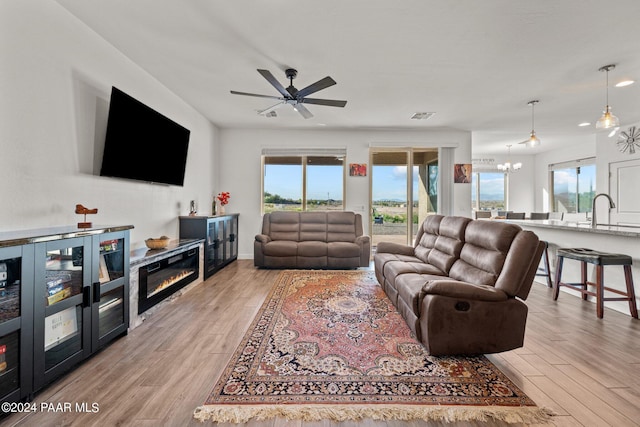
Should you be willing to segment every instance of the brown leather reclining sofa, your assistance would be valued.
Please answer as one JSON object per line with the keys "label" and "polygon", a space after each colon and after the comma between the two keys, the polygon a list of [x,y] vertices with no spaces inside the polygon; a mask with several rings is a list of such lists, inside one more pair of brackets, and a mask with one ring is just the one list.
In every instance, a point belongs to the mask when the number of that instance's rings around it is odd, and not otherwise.
{"label": "brown leather reclining sofa", "polygon": [[417,337],[432,355],[480,354],[506,351],[523,346],[527,307],[523,302],[528,296],[544,246],[535,234],[516,225],[499,221],[479,220],[450,216],[432,215],[427,218],[418,230],[414,247],[388,242],[378,243],[374,258],[376,278]]}
{"label": "brown leather reclining sofa", "polygon": [[254,265],[258,267],[277,268],[310,268],[335,269],[365,267],[369,265],[370,257],[370,237],[363,234],[362,216],[353,212],[334,211],[324,212],[278,212],[264,214],[261,234],[256,235],[254,243]]}

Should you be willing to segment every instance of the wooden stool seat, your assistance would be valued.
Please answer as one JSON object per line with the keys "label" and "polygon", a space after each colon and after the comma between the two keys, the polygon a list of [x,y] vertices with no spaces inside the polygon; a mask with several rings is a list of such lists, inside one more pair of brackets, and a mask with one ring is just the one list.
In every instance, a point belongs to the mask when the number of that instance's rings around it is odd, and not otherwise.
{"label": "wooden stool seat", "polygon": [[[628,301],[630,309],[631,316],[637,319],[638,315],[631,269],[632,262],[632,258],[628,255],[603,252],[585,248],[561,248],[557,250],[557,265],[554,289],[553,299],[557,300],[559,293],[559,287],[566,286],[575,289],[582,293],[582,299],[586,300],[588,296],[596,296],[597,318],[603,318],[604,310],[604,301]],[[627,292],[622,291],[604,286],[604,265],[623,265]],[[581,282],[577,283],[566,283],[561,281],[562,269],[564,258],[576,260],[581,262]],[[587,280],[587,263],[596,265],[596,282],[594,283]],[[621,297],[604,297],[604,290],[623,296]],[[588,290],[588,285],[595,286],[595,292]]]}

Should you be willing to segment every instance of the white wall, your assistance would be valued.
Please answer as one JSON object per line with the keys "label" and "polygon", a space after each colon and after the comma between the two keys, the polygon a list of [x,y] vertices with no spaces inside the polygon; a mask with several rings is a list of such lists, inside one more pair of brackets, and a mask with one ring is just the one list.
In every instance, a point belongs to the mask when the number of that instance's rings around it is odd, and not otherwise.
{"label": "white wall", "polygon": [[[640,159],[640,149],[636,149],[635,154],[630,154],[629,151],[623,153],[617,148],[618,135],[610,138],[607,131],[603,131],[596,135],[596,168],[597,174],[596,187],[597,193],[603,193],[614,194],[614,190],[610,187],[610,164],[615,163],[636,160]],[[609,217],[608,206],[604,200],[598,200],[596,208],[598,222],[609,222],[616,223],[618,218],[616,216],[620,204],[618,201],[616,208],[611,211],[612,217]],[[640,215],[636,212],[628,212],[621,222],[626,223],[640,223]],[[638,197],[640,197],[639,181],[635,183],[625,183],[627,189],[634,188]],[[628,131],[631,126],[635,126],[638,130],[640,127],[640,122],[635,124],[620,126],[620,132]]]}
{"label": "white wall", "polygon": [[[216,143],[219,132],[210,122],[56,3],[44,0],[3,0],[0,4],[0,55],[2,62],[0,69],[0,199],[3,207],[0,211],[0,231],[75,224],[83,218],[73,212],[77,203],[99,210],[98,214],[87,219],[99,225],[134,225],[132,247],[144,246],[144,238],[163,235],[178,238],[178,215],[188,213],[189,201],[193,198],[208,213],[216,181]],[[109,96],[112,84],[191,130],[186,177],[184,187],[158,185],[99,177],[99,167],[108,111]]]}
{"label": "white wall", "polygon": [[[261,225],[260,193],[261,189],[261,153],[263,148],[319,148],[338,147],[347,149],[346,163],[369,163],[369,145],[397,147],[437,147],[443,145],[457,145],[455,152],[455,163],[471,163],[471,133],[463,131],[339,131],[271,130],[221,129],[220,134],[220,156],[222,160],[218,166],[219,187],[215,191],[229,191],[232,195],[226,212],[240,212],[239,239],[239,258],[253,259],[253,237],[260,231]],[[368,230],[369,194],[369,179],[346,176],[346,210],[352,210],[363,214],[365,231]],[[453,203],[453,214],[463,216],[471,216],[470,184],[455,184],[454,188]]]}

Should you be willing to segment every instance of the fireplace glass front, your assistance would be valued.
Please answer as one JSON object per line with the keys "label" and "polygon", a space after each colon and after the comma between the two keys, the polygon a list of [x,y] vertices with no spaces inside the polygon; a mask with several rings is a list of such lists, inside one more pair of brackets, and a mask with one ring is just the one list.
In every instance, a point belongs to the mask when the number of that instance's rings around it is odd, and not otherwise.
{"label": "fireplace glass front", "polygon": [[199,270],[199,248],[194,248],[151,264],[140,268],[139,273],[139,291],[138,314],[142,313],[198,278]]}

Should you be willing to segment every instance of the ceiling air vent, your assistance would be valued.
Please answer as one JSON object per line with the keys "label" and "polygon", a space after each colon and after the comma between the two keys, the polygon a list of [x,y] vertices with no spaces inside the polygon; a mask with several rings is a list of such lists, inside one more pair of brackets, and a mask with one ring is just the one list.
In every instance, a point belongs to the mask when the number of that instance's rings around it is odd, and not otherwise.
{"label": "ceiling air vent", "polygon": [[411,119],[422,120],[426,120],[430,118],[437,113],[433,112],[415,112],[411,117]]}

